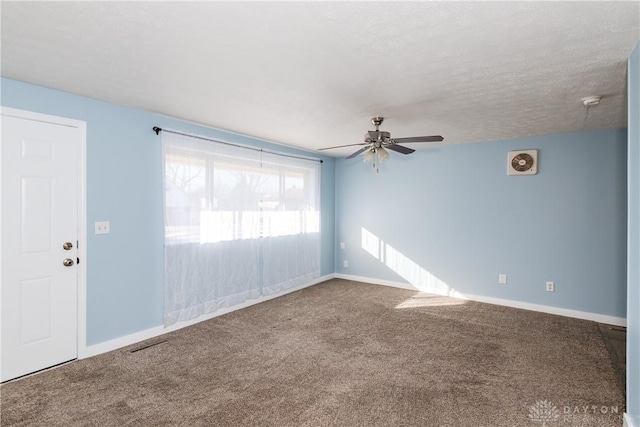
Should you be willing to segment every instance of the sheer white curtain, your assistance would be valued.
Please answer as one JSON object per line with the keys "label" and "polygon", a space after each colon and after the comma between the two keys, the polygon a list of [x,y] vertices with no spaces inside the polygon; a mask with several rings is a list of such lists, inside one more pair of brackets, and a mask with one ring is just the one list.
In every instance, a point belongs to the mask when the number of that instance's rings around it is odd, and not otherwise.
{"label": "sheer white curtain", "polygon": [[165,229],[164,279],[165,285],[164,324],[169,325],[263,296],[281,292],[319,277],[320,247],[319,219],[320,168],[317,162],[280,156],[244,148],[231,146],[164,131],[162,135],[163,154]]}

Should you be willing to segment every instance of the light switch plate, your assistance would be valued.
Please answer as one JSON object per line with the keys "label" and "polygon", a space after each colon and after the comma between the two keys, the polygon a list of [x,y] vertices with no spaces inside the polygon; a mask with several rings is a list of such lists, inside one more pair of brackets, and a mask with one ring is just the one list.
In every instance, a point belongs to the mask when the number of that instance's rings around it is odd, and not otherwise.
{"label": "light switch plate", "polygon": [[106,234],[110,233],[110,225],[109,221],[102,221],[100,222],[95,222],[95,234]]}
{"label": "light switch plate", "polygon": [[499,274],[498,277],[498,283],[501,284],[507,284],[507,275],[505,274]]}

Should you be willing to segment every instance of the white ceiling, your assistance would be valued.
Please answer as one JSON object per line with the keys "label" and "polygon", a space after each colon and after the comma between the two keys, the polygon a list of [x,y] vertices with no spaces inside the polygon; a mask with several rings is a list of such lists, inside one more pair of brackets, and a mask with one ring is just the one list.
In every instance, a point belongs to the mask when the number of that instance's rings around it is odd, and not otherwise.
{"label": "white ceiling", "polygon": [[[446,143],[461,143],[626,126],[626,60],[639,38],[639,2],[244,2],[1,2],[2,76],[160,113],[187,120],[308,149],[361,142],[365,131],[373,128],[369,120],[376,114],[386,118],[382,128],[396,137],[443,134]],[[579,99],[591,95],[603,95],[602,103],[587,113]],[[332,151],[333,156],[349,154],[353,148]]]}

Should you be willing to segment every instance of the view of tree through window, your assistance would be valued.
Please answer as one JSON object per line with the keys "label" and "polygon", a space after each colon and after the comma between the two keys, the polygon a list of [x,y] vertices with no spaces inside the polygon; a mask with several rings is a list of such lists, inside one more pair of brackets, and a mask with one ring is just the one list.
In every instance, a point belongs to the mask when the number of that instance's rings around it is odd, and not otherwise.
{"label": "view of tree through window", "polygon": [[205,243],[319,232],[319,216],[317,202],[318,181],[317,168],[286,164],[280,164],[276,161],[249,160],[186,150],[176,150],[165,154],[166,177],[165,184],[165,203],[166,207],[165,234],[175,242],[194,242]]}

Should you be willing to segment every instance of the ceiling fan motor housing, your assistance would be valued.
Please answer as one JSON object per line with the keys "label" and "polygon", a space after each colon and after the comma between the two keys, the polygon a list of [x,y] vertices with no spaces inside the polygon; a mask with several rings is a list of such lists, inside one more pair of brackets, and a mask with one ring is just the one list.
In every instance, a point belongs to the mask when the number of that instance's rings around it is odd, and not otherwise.
{"label": "ceiling fan motor housing", "polygon": [[[384,131],[379,131],[380,136],[384,142],[389,139],[390,139],[390,132]],[[364,141],[367,142],[373,142],[375,141],[371,141],[371,137],[370,137],[369,133],[365,133],[364,136]]]}

